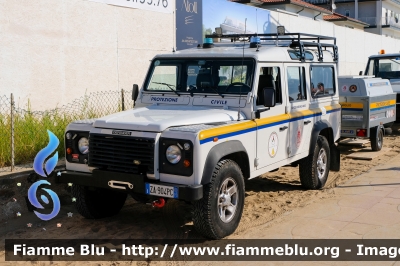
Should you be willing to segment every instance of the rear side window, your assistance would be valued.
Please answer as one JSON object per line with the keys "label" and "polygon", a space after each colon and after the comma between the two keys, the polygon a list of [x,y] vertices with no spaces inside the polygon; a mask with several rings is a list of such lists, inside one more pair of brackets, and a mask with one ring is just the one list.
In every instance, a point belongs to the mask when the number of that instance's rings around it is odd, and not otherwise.
{"label": "rear side window", "polygon": [[306,95],[305,84],[305,72],[304,67],[287,67],[287,72],[288,86],[289,102],[303,100],[307,99]]}
{"label": "rear side window", "polygon": [[[289,50],[288,52],[291,59],[294,60],[300,60],[300,54],[299,50]],[[305,51],[305,59],[308,60],[314,61],[314,57],[312,53],[308,51]]]}
{"label": "rear side window", "polygon": [[332,95],[336,94],[335,93],[335,83],[334,68],[331,66],[313,66],[310,68],[311,92],[311,96],[314,98],[322,97]]}

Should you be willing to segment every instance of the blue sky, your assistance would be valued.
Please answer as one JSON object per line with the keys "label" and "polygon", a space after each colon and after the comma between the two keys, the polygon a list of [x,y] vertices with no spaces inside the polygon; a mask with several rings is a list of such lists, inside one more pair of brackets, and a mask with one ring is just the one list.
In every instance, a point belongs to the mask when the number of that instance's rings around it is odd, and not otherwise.
{"label": "blue sky", "polygon": [[[269,16],[270,12],[264,9],[260,9],[254,7],[227,1],[228,0],[202,0],[203,10],[203,24],[206,29],[211,28],[214,32],[215,27],[219,27],[221,23],[224,23],[226,16],[237,21],[244,23],[247,17],[247,25],[246,27],[248,31],[262,33],[269,33]],[[258,24],[258,31],[257,28],[257,22]]]}

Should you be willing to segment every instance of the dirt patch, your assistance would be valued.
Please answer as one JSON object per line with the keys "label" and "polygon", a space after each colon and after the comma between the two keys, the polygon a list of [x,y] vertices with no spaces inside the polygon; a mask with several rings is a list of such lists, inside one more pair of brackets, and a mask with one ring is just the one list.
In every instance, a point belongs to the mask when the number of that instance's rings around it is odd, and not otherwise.
{"label": "dirt patch", "polygon": [[[61,211],[55,219],[46,222],[38,219],[33,213],[28,211],[25,201],[25,197],[30,184],[26,179],[14,180],[1,183],[0,206],[2,214],[0,228],[0,235],[2,239],[9,238],[21,239],[72,238],[127,239],[131,238],[138,239],[142,238],[151,239],[203,239],[194,229],[191,220],[191,206],[187,203],[172,200],[167,202],[166,208],[161,209],[155,209],[150,206],[136,203],[133,199],[129,198],[121,212],[113,217],[97,220],[86,220],[75,211],[67,185],[52,185],[52,189],[57,192],[61,200]],[[255,178],[246,182],[246,201],[243,216],[238,229],[230,238],[244,238],[248,229],[269,222],[291,210],[302,207],[320,199],[334,197],[334,187],[346,181],[367,171],[373,167],[385,162],[400,152],[400,125],[395,123],[392,133],[384,137],[384,147],[392,149],[390,151],[369,161],[347,159],[346,155],[361,149],[361,147],[339,146],[341,153],[341,172],[330,172],[326,187],[321,190],[303,190],[299,180],[298,167],[285,166],[276,171]],[[91,262],[54,262],[53,265],[145,265],[141,262],[101,262],[97,263]],[[4,260],[4,241],[0,246],[0,260]],[[22,215],[18,217],[13,214],[18,210]],[[10,213],[6,218],[3,214],[7,209]],[[73,212],[72,218],[67,216],[67,212]],[[12,264],[15,265],[26,265],[26,262]],[[57,227],[57,223],[61,223],[63,227]],[[17,182],[21,182],[21,186],[16,186]],[[28,223],[32,223],[32,227],[27,227]]]}

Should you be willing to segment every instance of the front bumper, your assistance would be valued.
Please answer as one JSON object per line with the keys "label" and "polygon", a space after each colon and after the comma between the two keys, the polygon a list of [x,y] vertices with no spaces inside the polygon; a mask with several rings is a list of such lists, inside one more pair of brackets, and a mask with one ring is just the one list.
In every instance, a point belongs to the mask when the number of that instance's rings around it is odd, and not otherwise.
{"label": "front bumper", "polygon": [[186,185],[158,182],[148,179],[143,175],[114,172],[98,170],[94,170],[92,173],[86,173],[71,171],[61,171],[61,175],[56,176],[56,183],[71,183],[84,186],[122,190],[119,188],[114,188],[110,187],[109,182],[113,181],[121,184],[125,182],[134,185],[130,188],[127,184],[124,191],[131,192],[145,195],[145,183],[151,183],[160,185],[177,187],[179,191],[177,199],[189,201],[200,200],[203,196],[203,185],[191,185],[193,186]]}

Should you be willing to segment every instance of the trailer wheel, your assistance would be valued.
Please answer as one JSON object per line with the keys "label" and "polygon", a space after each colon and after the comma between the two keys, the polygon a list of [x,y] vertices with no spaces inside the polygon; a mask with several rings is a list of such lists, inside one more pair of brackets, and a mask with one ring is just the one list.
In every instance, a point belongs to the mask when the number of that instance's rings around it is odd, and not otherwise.
{"label": "trailer wheel", "polygon": [[97,189],[79,185],[73,184],[71,191],[73,195],[76,199],[75,205],[79,213],[86,218],[91,219],[98,219],[112,216],[117,214],[122,208],[126,200],[127,194],[107,189],[97,188]]}
{"label": "trailer wheel", "polygon": [[306,157],[300,160],[299,167],[300,180],[303,187],[310,189],[317,189],[322,188],[325,184],[327,180],[329,172],[330,162],[330,150],[328,142],[326,137],[319,135],[313,151]]}
{"label": "trailer wheel", "polygon": [[204,186],[203,194],[203,198],[195,202],[193,206],[193,220],[196,230],[203,235],[212,239],[220,239],[233,233],[238,226],[242,215],[244,204],[244,196],[245,192],[244,185],[244,179],[240,167],[232,160],[227,159],[221,161],[215,166],[210,183]]}
{"label": "trailer wheel", "polygon": [[377,127],[371,130],[370,143],[371,141],[371,149],[374,151],[379,151],[382,149],[383,145],[383,132],[381,128]]}

